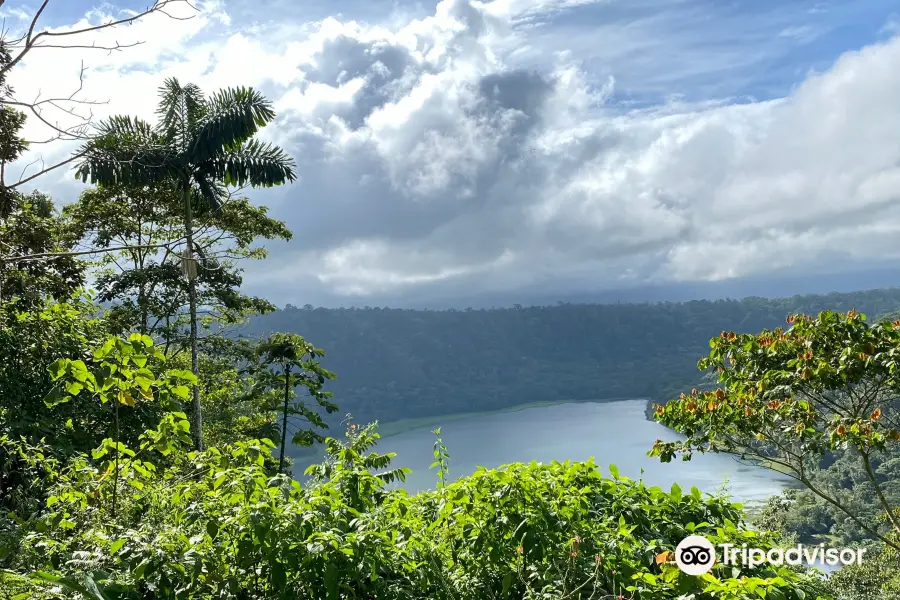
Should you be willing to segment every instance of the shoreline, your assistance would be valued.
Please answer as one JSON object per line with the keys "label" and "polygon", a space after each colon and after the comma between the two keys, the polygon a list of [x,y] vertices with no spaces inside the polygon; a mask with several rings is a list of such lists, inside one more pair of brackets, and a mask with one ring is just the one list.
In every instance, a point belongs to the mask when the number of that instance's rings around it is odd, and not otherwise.
{"label": "shoreline", "polygon": [[[447,423],[469,418],[516,412],[528,409],[569,404],[597,403],[602,404],[626,401],[641,401],[645,399],[630,397],[621,397],[619,398],[547,401],[543,401],[521,404],[494,410],[458,413],[385,422],[378,421],[376,431],[380,435],[379,444],[387,438],[419,429],[443,427]],[[324,457],[324,447],[316,444],[316,450],[308,454],[298,455],[289,454],[292,460],[304,463],[315,462]],[[650,420],[646,412],[645,419]]]}
{"label": "shoreline", "polygon": [[442,427],[445,423],[467,418],[515,412],[529,409],[567,404],[597,403],[603,404],[633,400],[638,401],[646,401],[645,399],[630,397],[618,397],[620,398],[590,399],[579,400],[575,399],[552,401],[542,401],[522,404],[493,410],[468,412],[428,417],[424,417],[387,422],[378,422],[377,431],[382,439],[417,429]]}

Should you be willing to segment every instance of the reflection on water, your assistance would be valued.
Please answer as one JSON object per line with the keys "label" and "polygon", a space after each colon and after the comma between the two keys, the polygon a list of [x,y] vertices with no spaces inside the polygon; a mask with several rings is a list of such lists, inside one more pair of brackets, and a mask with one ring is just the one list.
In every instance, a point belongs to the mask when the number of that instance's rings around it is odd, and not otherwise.
{"label": "reflection on water", "polygon": [[[609,475],[608,464],[615,464],[622,475],[667,489],[675,482],[686,492],[693,485],[705,492],[716,492],[726,488],[734,500],[749,505],[760,504],[792,483],[791,479],[768,470],[739,462],[730,456],[717,454],[697,455],[687,462],[678,459],[666,464],[645,455],[657,439],[672,441],[679,438],[673,431],[645,418],[645,400],[631,400],[611,403],[574,403],[524,409],[519,411],[481,415],[448,421],[442,428],[442,438],[450,453],[450,480],[473,473],[478,466],[489,468],[515,462],[583,461],[593,457],[605,475]],[[411,493],[436,487],[437,473],[428,466],[433,462],[434,426],[404,432],[381,439],[377,451],[397,453],[393,466],[411,467],[412,473],[402,487]],[[310,461],[299,461],[294,472],[300,473]],[[836,569],[818,562],[817,567],[826,572]]]}
{"label": "reflection on water", "polygon": [[[636,479],[642,476],[647,484],[667,488],[676,482],[686,491],[693,485],[706,492],[715,492],[725,485],[735,500],[750,504],[760,502],[784,488],[790,480],[770,471],[741,463],[726,455],[696,455],[688,463],[679,459],[667,464],[645,455],[656,439],[673,440],[678,436],[661,425],[646,419],[643,399],[609,403],[574,403],[531,408],[513,412],[489,414],[448,421],[442,428],[442,437],[451,457],[450,470],[451,479],[470,474],[479,466],[490,468],[514,462],[584,461],[592,456],[606,475],[610,463],[616,464],[621,475]],[[398,453],[393,465],[408,467],[413,471],[403,486],[410,492],[432,489],[436,482],[436,471],[429,470],[435,438],[429,427],[409,431],[381,439],[378,451]]]}

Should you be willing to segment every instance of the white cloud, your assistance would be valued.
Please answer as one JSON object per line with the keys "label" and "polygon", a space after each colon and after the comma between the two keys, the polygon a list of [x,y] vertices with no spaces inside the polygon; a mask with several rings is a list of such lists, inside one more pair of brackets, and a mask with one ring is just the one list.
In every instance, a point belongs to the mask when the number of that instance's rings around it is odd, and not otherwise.
{"label": "white cloud", "polygon": [[[558,52],[561,37],[550,42],[555,17],[614,3],[561,0],[496,0],[490,3],[444,0],[426,17],[378,25],[331,17],[315,23],[265,23],[242,28],[219,3],[207,3],[192,21],[147,20],[128,33],[149,43],[108,57],[94,55],[84,94],[111,99],[108,110],[152,116],[157,85],[170,74],[210,90],[229,85],[257,85],[275,101],[280,120],[265,136],[285,146],[297,158],[301,181],[290,188],[256,194],[294,229],[296,241],[273,249],[272,258],[247,277],[258,293],[277,286],[286,302],[327,294],[357,296],[401,294],[431,287],[477,292],[537,285],[619,285],[622,281],[717,280],[818,263],[896,258],[900,213],[900,114],[895,109],[900,96],[900,36],[844,55],[830,69],[808,76],[784,98],[737,104],[720,96],[633,109],[623,102],[643,71],[647,81],[682,80],[748,64],[750,60],[700,64],[665,75],[651,64],[667,40],[644,38],[649,24],[607,23],[601,27],[646,52],[644,72],[632,54],[613,55],[607,68],[593,69],[574,38],[571,52]],[[51,57],[49,49],[19,70],[15,83],[24,95],[57,80],[61,90],[72,83],[53,74],[76,72],[79,54]],[[772,19],[768,35],[805,43],[826,29]],[[40,184],[64,196],[76,190],[47,177]],[[679,43],[698,32],[677,31],[671,39]]]}

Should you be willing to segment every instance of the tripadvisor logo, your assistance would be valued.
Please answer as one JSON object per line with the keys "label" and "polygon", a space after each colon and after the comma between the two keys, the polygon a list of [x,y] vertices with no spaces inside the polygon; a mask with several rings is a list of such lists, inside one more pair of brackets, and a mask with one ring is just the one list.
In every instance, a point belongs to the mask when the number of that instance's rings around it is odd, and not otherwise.
{"label": "tripadvisor logo", "polygon": [[680,570],[689,575],[701,575],[707,573],[712,567],[716,560],[715,548],[712,543],[703,536],[692,535],[683,539],[676,548],[675,555],[675,561]]}
{"label": "tripadvisor logo", "polygon": [[[802,544],[790,549],[775,548],[766,550],[724,543],[719,545],[722,551],[723,564],[740,565],[752,568],[766,563],[779,566],[787,564],[794,566],[805,564],[823,563],[830,566],[861,564],[866,548],[849,549],[827,548],[823,545],[815,546],[806,546]],[[674,554],[676,564],[681,571],[689,575],[701,575],[709,572],[717,560],[716,548],[707,538],[697,535],[692,535],[683,539],[678,545]]]}

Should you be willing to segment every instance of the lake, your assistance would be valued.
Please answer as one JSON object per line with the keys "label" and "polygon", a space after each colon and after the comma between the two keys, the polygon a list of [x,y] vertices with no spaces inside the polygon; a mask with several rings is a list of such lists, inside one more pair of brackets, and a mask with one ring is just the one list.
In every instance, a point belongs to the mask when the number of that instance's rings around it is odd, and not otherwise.
{"label": "lake", "polygon": [[[757,504],[778,493],[790,483],[791,479],[768,470],[739,463],[730,456],[714,454],[696,455],[688,463],[677,459],[667,465],[645,455],[657,439],[672,441],[678,439],[677,434],[657,423],[646,420],[644,399],[608,403],[592,402],[561,404],[449,419],[442,426],[442,437],[450,455],[450,479],[472,474],[478,466],[489,468],[514,462],[584,461],[593,456],[605,475],[609,475],[608,464],[616,464],[621,475],[639,479],[642,470],[645,483],[667,489],[676,481],[685,492],[694,486],[705,492],[715,492],[726,482],[730,494],[735,500],[748,504]],[[413,471],[403,486],[410,492],[435,488],[436,470],[429,470],[435,438],[431,431],[435,427],[422,427],[382,438],[377,446],[380,452],[396,452],[395,466],[409,467]]]}

